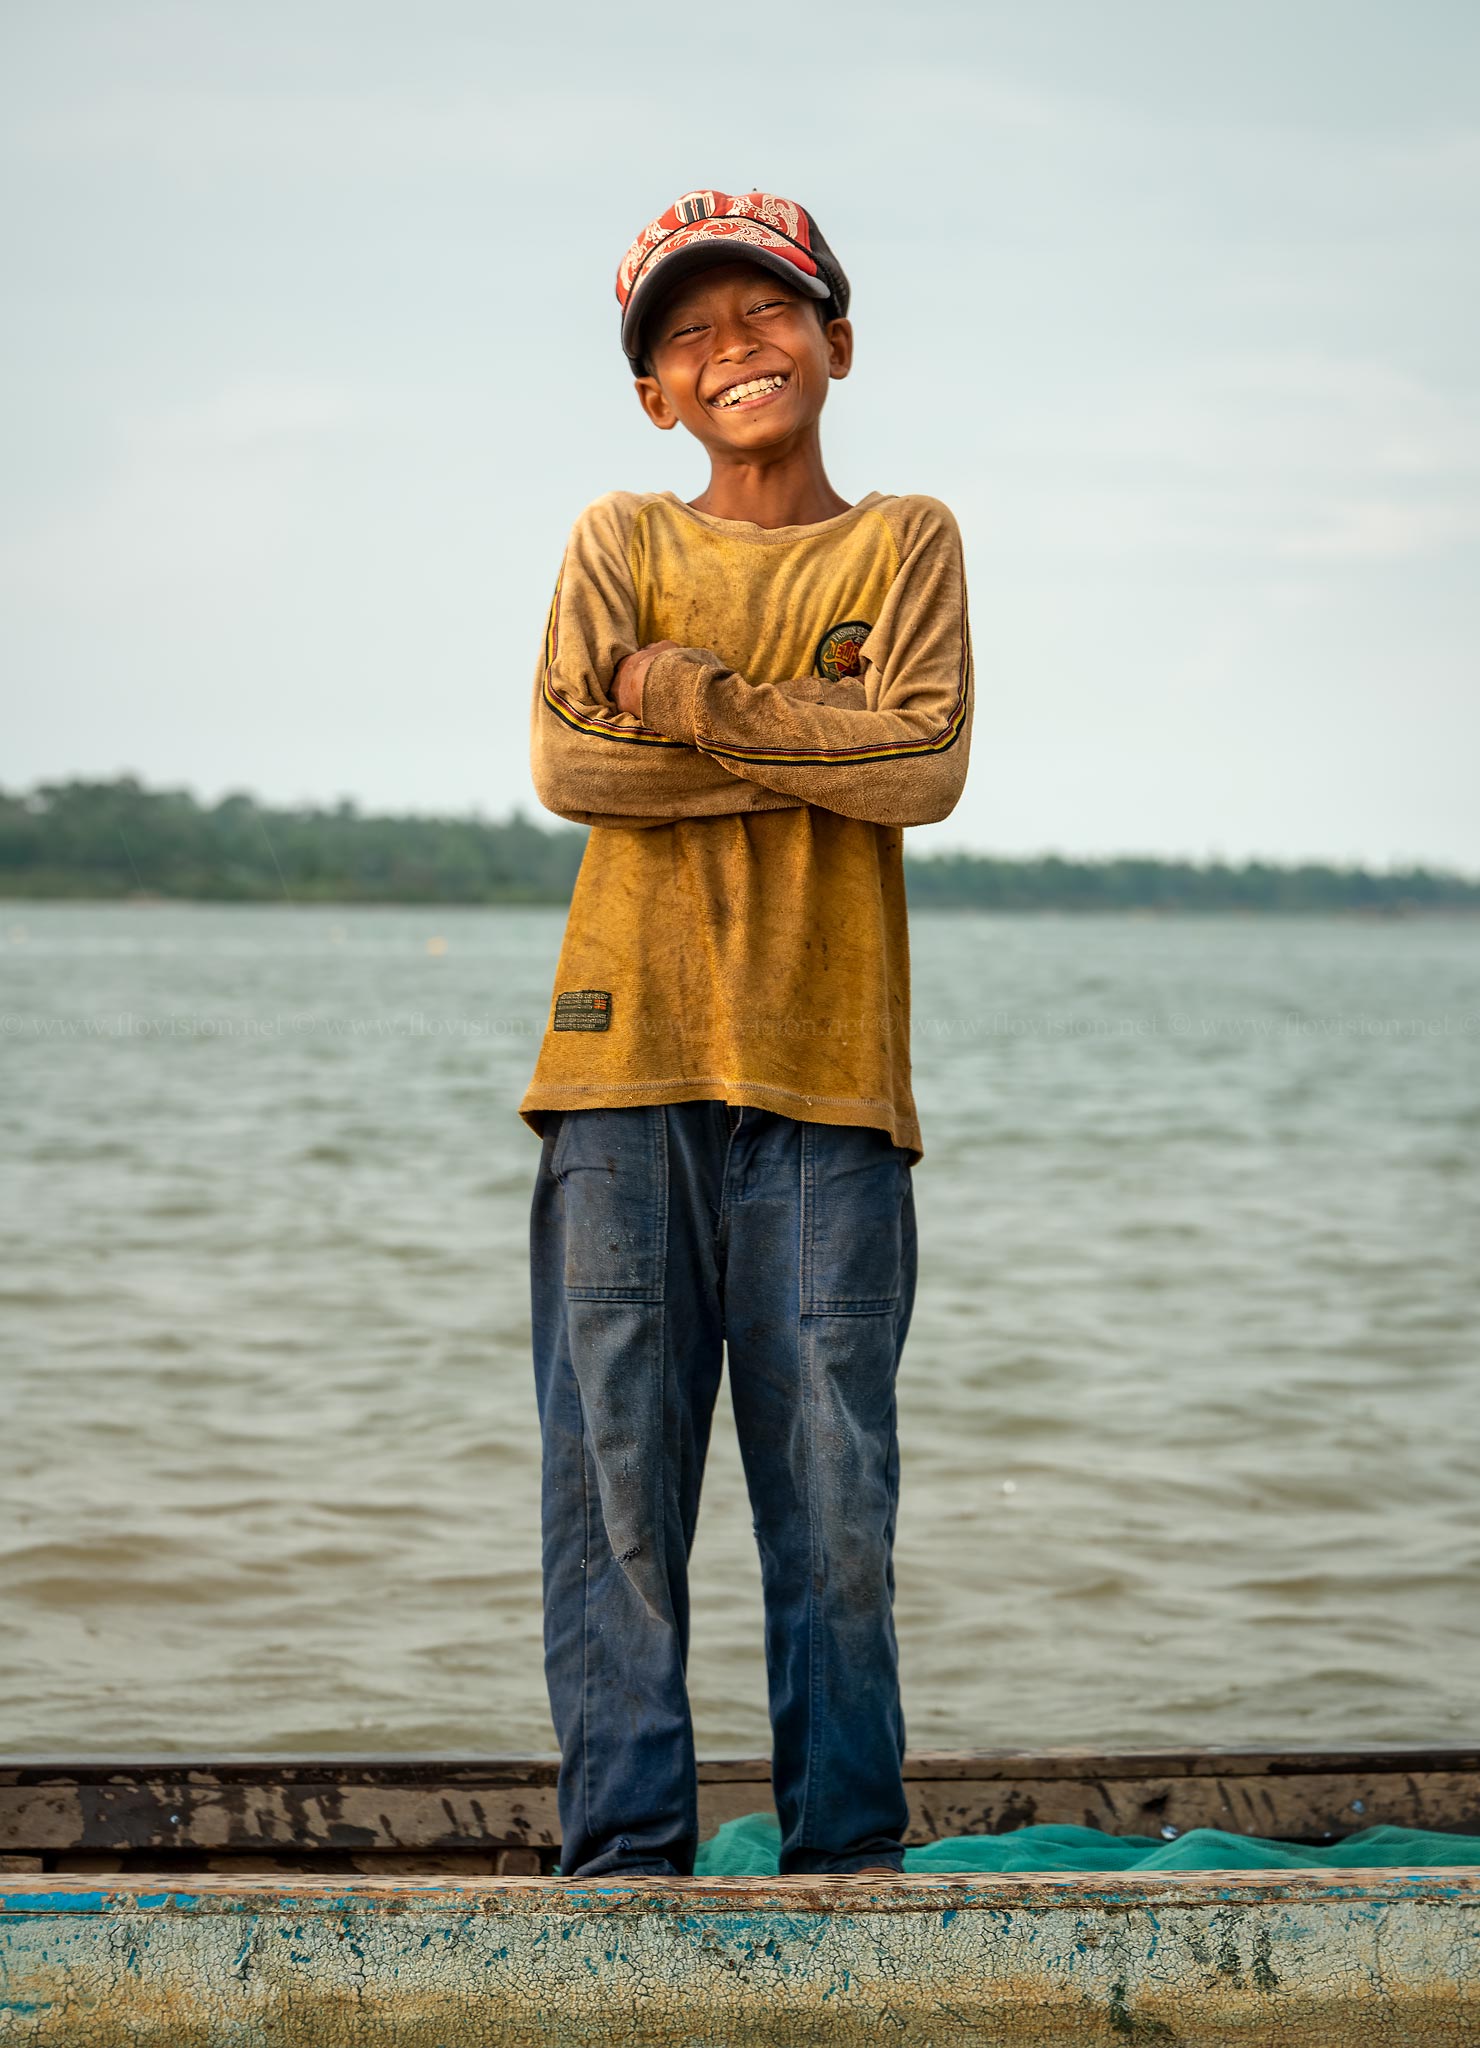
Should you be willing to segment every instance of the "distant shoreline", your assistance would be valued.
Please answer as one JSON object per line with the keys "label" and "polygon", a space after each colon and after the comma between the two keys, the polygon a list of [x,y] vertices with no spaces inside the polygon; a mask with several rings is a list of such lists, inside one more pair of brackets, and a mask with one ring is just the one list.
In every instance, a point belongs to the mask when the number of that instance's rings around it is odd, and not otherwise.
{"label": "distant shoreline", "polygon": [[[1022,905],[964,901],[919,901],[910,894],[910,915],[1099,918],[1178,919],[1207,917],[1262,920],[1316,918],[1382,923],[1420,919],[1467,919],[1480,917],[1480,903],[1439,903],[1399,902],[1367,905],[1135,903],[1077,904],[1071,902]],[[569,898],[515,896],[455,901],[431,897],[257,896],[199,896],[138,893],[103,895],[84,890],[48,892],[0,893],[0,913],[38,906],[148,910],[166,908],[382,911],[418,909],[446,914],[511,909],[565,909]]]}
{"label": "distant shoreline", "polygon": [[[336,905],[342,907],[555,907],[568,902],[589,835],[583,826],[534,822],[516,809],[507,819],[364,814],[348,799],[331,808],[274,809],[241,792],[206,807],[187,789],[150,790],[129,775],[112,781],[44,784],[22,795],[0,790],[0,902],[45,902]],[[1185,915],[1337,915],[1385,919],[1480,913],[1480,877],[1423,866],[1386,871],[1317,863],[1192,861],[1135,854],[1087,860],[1055,855],[1019,858],[957,852],[903,858],[909,909],[1030,913]]]}

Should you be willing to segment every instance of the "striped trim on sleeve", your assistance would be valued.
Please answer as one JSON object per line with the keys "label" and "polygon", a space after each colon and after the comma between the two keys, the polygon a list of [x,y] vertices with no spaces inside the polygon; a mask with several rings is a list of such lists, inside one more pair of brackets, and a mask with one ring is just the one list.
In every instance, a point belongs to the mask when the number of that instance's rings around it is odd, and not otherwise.
{"label": "striped trim on sleeve", "polygon": [[550,605],[545,635],[542,697],[547,708],[568,727],[587,736],[598,736],[613,742],[670,748],[681,747],[684,743],[641,727],[616,729],[607,720],[586,712],[561,692],[553,679],[553,670],[558,655],[560,602],[564,581],[563,564]]}

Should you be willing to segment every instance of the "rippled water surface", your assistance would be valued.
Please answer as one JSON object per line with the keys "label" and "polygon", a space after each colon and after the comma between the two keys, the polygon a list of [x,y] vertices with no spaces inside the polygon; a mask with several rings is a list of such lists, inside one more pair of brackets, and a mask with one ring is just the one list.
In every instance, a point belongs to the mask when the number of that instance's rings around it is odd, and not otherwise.
{"label": "rippled water surface", "polygon": [[[914,1746],[1462,1740],[1475,1734],[1480,1649],[1480,923],[917,918],[914,1059],[927,1156],[916,1170],[921,1286],[903,1372],[899,1614]],[[539,1144],[515,1115],[548,1001],[562,913],[0,904],[6,1173],[0,1423],[0,1748],[7,1751],[547,1750],[538,1600],[537,1441],[528,1350],[526,1215]],[[698,1544],[692,1680],[701,1748],[766,1747],[757,1573],[728,1412],[722,1403]]]}

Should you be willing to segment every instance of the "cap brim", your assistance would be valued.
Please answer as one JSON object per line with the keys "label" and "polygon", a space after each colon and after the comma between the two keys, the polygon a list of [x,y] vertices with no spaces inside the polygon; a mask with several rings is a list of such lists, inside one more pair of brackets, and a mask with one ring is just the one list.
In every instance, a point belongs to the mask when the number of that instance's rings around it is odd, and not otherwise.
{"label": "cap brim", "polygon": [[757,243],[729,238],[697,241],[658,260],[637,280],[624,310],[621,329],[621,346],[635,374],[642,374],[641,325],[663,296],[696,271],[724,264],[742,263],[766,270],[791,287],[823,301],[832,295],[828,282],[820,275],[810,276],[788,257]]}

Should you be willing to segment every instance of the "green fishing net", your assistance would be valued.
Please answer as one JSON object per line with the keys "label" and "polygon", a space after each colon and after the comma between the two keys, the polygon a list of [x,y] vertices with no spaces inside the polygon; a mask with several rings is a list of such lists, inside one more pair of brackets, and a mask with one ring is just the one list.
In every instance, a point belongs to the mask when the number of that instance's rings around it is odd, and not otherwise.
{"label": "green fishing net", "polygon": [[[1445,1867],[1480,1866],[1480,1838],[1386,1825],[1373,1826],[1321,1847],[1241,1835],[1214,1828],[1193,1828],[1171,1839],[1111,1835],[1078,1825],[1029,1825],[1004,1834],[957,1836],[905,1851],[906,1874],[1161,1871],[1306,1868]],[[696,1852],[695,1875],[771,1876],[778,1873],[780,1830],[773,1816],[755,1813],[726,1823]]]}

